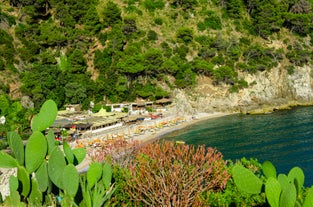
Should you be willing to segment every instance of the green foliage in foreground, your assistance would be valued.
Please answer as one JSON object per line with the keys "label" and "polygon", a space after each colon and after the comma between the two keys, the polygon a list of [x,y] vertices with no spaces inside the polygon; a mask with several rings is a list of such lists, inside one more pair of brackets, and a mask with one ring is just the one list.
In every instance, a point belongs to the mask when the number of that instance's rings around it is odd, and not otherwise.
{"label": "green foliage in foreground", "polygon": [[134,153],[125,159],[123,163],[115,163],[113,170],[108,162],[92,162],[87,172],[80,174],[75,167],[85,159],[86,149],[71,149],[67,143],[63,142],[63,151],[59,148],[54,139],[54,133],[50,130],[46,136],[42,132],[55,120],[57,113],[57,107],[54,101],[48,100],[42,106],[38,114],[33,117],[31,124],[32,132],[25,147],[19,133],[13,132],[8,133],[8,143],[12,151],[11,155],[0,150],[0,168],[16,168],[17,176],[11,176],[9,180],[10,188],[10,196],[6,197],[4,201],[0,200],[0,205],[11,206],[68,206],[99,207],[109,204],[113,206],[145,206],[151,203],[167,206],[172,204],[179,207],[189,202],[188,206],[253,206],[292,207],[296,206],[309,207],[313,206],[313,188],[304,188],[305,175],[299,167],[292,168],[287,175],[283,174],[277,175],[276,169],[271,162],[267,161],[261,165],[255,160],[242,159],[234,164],[225,162],[219,152],[211,148],[206,149],[202,146],[195,148],[191,146],[171,143],[151,143],[136,149]]}
{"label": "green foliage in foreground", "polygon": [[18,133],[12,132],[8,133],[8,143],[12,151],[13,156],[2,151],[0,153],[0,168],[17,168],[17,176],[10,176],[10,196],[4,200],[4,205],[9,206],[28,206],[57,205],[66,206],[100,206],[109,201],[110,196],[114,192],[114,188],[111,184],[112,172],[109,164],[92,164],[87,173],[80,175],[75,166],[83,161],[86,154],[86,150],[82,148],[72,149],[65,141],[63,144],[63,153],[54,140],[54,133],[50,130],[46,136],[42,132],[54,122],[57,114],[57,107],[54,101],[48,99],[42,106],[39,113],[32,118],[31,127],[33,132],[27,141],[25,147]]}
{"label": "green foliage in foreground", "polygon": [[276,169],[272,163],[268,161],[263,163],[262,168],[264,176],[260,177],[256,176],[252,171],[240,165],[235,165],[233,168],[232,173],[235,183],[239,190],[245,193],[252,194],[258,194],[265,193],[267,201],[271,207],[289,207],[300,206],[307,207],[312,206],[313,202],[313,186],[306,192],[307,189],[304,188],[304,180],[305,176],[301,168],[297,167],[292,168],[287,175],[283,174],[276,175]]}

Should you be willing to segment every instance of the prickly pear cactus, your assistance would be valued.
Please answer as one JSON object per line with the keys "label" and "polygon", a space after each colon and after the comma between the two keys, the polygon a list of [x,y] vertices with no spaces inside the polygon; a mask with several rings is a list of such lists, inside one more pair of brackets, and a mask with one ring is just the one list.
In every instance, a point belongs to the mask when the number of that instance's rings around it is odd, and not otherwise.
{"label": "prickly pear cactus", "polygon": [[63,145],[63,150],[66,156],[66,159],[68,163],[74,164],[75,158],[73,153],[68,143],[66,142],[64,142]]}
{"label": "prickly pear cactus", "polygon": [[303,204],[303,207],[312,207],[313,205],[313,185],[309,190],[307,195]]}
{"label": "prickly pear cactus", "polygon": [[33,132],[38,131],[40,132],[43,131],[49,127],[53,124],[56,118],[58,110],[57,107],[56,103],[52,100],[49,100],[45,101],[41,108],[39,113],[33,117],[31,124],[31,128]]}
{"label": "prickly pear cactus", "polygon": [[18,166],[19,164],[17,160],[8,154],[3,151],[0,151],[0,168],[13,168]]}
{"label": "prickly pear cactus", "polygon": [[58,187],[62,189],[63,189],[63,181],[62,183],[63,178],[62,177],[64,169],[66,166],[66,162],[64,156],[62,152],[59,148],[56,147],[51,153],[48,163],[48,174],[52,182]]}
{"label": "prickly pear cactus", "polygon": [[47,142],[45,137],[41,132],[35,131],[30,137],[26,145],[25,152],[25,164],[26,168],[29,173],[32,173],[37,170],[42,163],[46,156],[47,152]]}
{"label": "prickly pear cactus", "polygon": [[288,179],[295,185],[297,192],[297,194],[300,194],[301,189],[303,188],[305,177],[303,172],[301,168],[297,167],[293,167],[289,172],[288,175]]}
{"label": "prickly pear cactus", "polygon": [[280,200],[281,188],[280,183],[277,181],[278,180],[272,177],[269,177],[266,182],[265,187],[265,192],[267,200],[271,207],[279,207]]}
{"label": "prickly pear cactus", "polygon": [[277,179],[278,179],[279,182],[281,186],[281,189],[284,190],[288,188],[290,183],[289,179],[288,178],[285,174],[279,174]]}
{"label": "prickly pear cactus", "polygon": [[112,169],[109,163],[105,163],[103,166],[103,183],[106,188],[106,190],[110,190],[109,189],[111,185],[112,175]]}
{"label": "prickly pear cactus", "polygon": [[42,197],[42,193],[39,188],[38,182],[34,179],[31,180],[32,185],[32,189],[29,196],[28,201],[31,207],[32,206],[42,206],[42,202],[43,198]]}
{"label": "prickly pear cactus", "polygon": [[291,183],[289,183],[287,188],[283,189],[280,197],[280,207],[294,207],[296,202],[296,198],[297,194],[295,186]]}
{"label": "prickly pear cactus", "polygon": [[19,165],[17,172],[17,177],[20,182],[22,185],[22,189],[21,196],[22,194],[25,198],[29,194],[31,187],[30,176],[29,174],[24,167],[20,166]]}
{"label": "prickly pear cactus", "polygon": [[68,195],[72,197],[74,197],[76,194],[78,190],[79,184],[79,175],[77,170],[73,164],[68,164],[64,169],[62,177],[64,179],[62,180],[63,184],[64,192]]}
{"label": "prickly pear cactus", "polygon": [[261,193],[262,186],[263,184],[262,182],[253,172],[243,166],[237,165],[233,167],[233,175],[234,181],[239,190],[248,193],[253,194],[257,194]]}
{"label": "prickly pear cactus", "polygon": [[266,178],[270,178],[271,177],[276,178],[276,169],[274,165],[269,161],[265,161],[262,165],[262,170],[263,172],[266,177]]}
{"label": "prickly pear cactus", "polygon": [[47,189],[49,185],[49,180],[47,166],[46,160],[45,162],[44,160],[38,169],[35,173],[36,180],[38,181],[39,189],[43,192],[45,192]]}
{"label": "prickly pear cactus", "polygon": [[24,145],[22,140],[20,136],[15,132],[9,132],[8,135],[8,141],[9,145],[12,150],[13,153],[15,157],[21,166],[22,165],[24,164]]}
{"label": "prickly pear cactus", "polygon": [[100,163],[94,162],[90,165],[88,172],[87,170],[87,181],[88,189],[90,189],[98,182],[101,177],[103,172],[102,171],[102,165]]}

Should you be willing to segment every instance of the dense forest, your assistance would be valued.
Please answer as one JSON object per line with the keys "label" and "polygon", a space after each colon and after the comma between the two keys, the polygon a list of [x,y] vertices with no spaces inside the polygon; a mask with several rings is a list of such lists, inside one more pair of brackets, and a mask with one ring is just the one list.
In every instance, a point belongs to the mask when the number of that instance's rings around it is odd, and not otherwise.
{"label": "dense forest", "polygon": [[[170,96],[171,89],[178,88],[189,90],[196,85],[198,76],[209,76],[215,84],[228,84],[230,92],[236,92],[244,87],[249,87],[246,81],[237,75],[241,72],[252,73],[268,70],[279,65],[291,74],[297,66],[312,64],[313,30],[313,15],[312,10],[313,0],[130,0],[71,0],[1,0],[0,9],[0,116],[5,116],[9,126],[23,131],[27,126],[29,116],[37,111],[46,99],[54,99],[60,109],[66,104],[82,104],[83,108],[88,108],[90,103],[133,101],[138,97],[148,100],[154,100]],[[0,124],[0,133],[6,126]]]}

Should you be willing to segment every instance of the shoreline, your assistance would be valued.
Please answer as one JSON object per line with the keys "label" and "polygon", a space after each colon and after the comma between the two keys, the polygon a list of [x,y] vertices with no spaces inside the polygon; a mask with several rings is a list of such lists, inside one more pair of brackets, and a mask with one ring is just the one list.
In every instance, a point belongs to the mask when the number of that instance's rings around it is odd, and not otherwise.
{"label": "shoreline", "polygon": [[183,122],[177,125],[173,126],[165,127],[156,131],[155,133],[147,132],[144,134],[133,138],[133,140],[139,141],[143,144],[150,142],[153,142],[159,139],[167,134],[171,133],[175,131],[183,129],[187,127],[195,124],[199,122],[207,120],[221,117],[231,115],[236,113],[230,113],[216,112],[214,113],[200,113],[195,116],[195,118],[192,118],[192,116],[185,116],[186,120]]}
{"label": "shoreline", "polygon": [[[215,112],[213,113],[198,113],[194,118],[190,115],[184,115],[185,121],[184,121],[173,126],[164,127],[154,131],[156,132],[146,132],[143,134],[138,135],[131,138],[131,142],[137,141],[141,145],[152,142],[156,141],[167,134],[175,131],[180,130],[197,123],[203,121],[207,120],[226,116],[231,115],[237,113],[232,113],[226,112],[228,113],[220,112]],[[85,159],[78,165],[76,167],[79,172],[86,172],[88,169],[92,161],[91,157],[88,155],[86,155]],[[167,119],[165,118],[161,118],[157,120],[160,121]],[[149,121],[147,121],[148,125]]]}

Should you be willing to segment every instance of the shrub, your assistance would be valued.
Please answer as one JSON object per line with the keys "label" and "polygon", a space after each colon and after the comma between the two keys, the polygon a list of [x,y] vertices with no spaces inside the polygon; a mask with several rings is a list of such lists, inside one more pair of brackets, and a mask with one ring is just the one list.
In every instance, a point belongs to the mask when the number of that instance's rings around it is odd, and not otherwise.
{"label": "shrub", "polygon": [[199,31],[205,31],[206,30],[206,26],[204,22],[198,22],[197,27]]}
{"label": "shrub", "polygon": [[193,30],[189,28],[180,28],[177,32],[177,38],[181,40],[185,43],[188,43],[192,41],[193,39]]}
{"label": "shrub", "polygon": [[294,50],[287,52],[286,56],[292,64],[296,65],[297,66],[302,66],[308,63],[310,60],[309,50],[307,50],[298,47]]}
{"label": "shrub", "polygon": [[148,144],[139,149],[133,162],[129,167],[131,175],[127,181],[128,191],[132,200],[139,204],[158,206],[189,206],[200,205],[200,195],[204,192],[210,191],[215,192],[221,191],[225,188],[227,181],[230,177],[226,167],[226,163],[222,158],[222,154],[213,148],[206,148],[202,145],[197,148],[193,146],[176,144],[173,142],[163,142],[161,143],[154,143]]}
{"label": "shrub", "polygon": [[248,83],[243,79],[239,79],[241,80],[236,80],[234,84],[234,85],[231,86],[230,91],[232,93],[237,92],[241,89],[246,88],[248,87]]}
{"label": "shrub", "polygon": [[204,21],[204,23],[207,28],[209,28],[213,29],[218,30],[222,29],[222,25],[221,21],[219,17],[215,15],[211,15],[209,18],[205,18]]}
{"label": "shrub", "polygon": [[99,41],[100,41],[102,45],[105,45],[108,37],[107,38],[107,33],[98,33],[98,36],[97,34]]}
{"label": "shrub", "polygon": [[163,24],[163,20],[160,18],[156,18],[154,21],[154,23],[158,25],[162,25]]}
{"label": "shrub", "polygon": [[227,83],[233,83],[233,80],[237,77],[237,73],[231,68],[227,66],[222,66],[218,68],[217,68],[213,71],[214,77],[217,82],[223,81]]}
{"label": "shrub", "polygon": [[185,64],[181,66],[181,70],[179,70],[175,76],[176,80],[175,81],[175,85],[180,88],[185,88],[193,86],[196,82],[196,74],[192,69],[192,65],[190,64]]}
{"label": "shrub", "polygon": [[158,39],[158,36],[156,32],[152,30],[149,30],[147,34],[147,36],[148,40],[152,41],[153,39],[153,41]]}
{"label": "shrub", "polygon": [[181,59],[185,59],[187,54],[189,51],[189,47],[185,46],[186,45],[182,45],[179,47],[174,48],[174,53],[176,53]]}
{"label": "shrub", "polygon": [[296,66],[291,65],[289,66],[287,66],[287,70],[289,75],[292,75],[294,73],[295,67]]}
{"label": "shrub", "polygon": [[145,0],[144,3],[145,8],[149,11],[152,12],[153,12],[157,9],[163,10],[162,9],[164,8],[165,4],[162,0]]}

